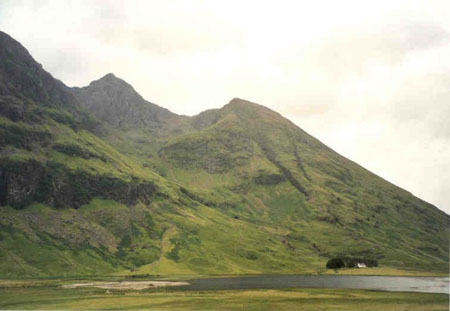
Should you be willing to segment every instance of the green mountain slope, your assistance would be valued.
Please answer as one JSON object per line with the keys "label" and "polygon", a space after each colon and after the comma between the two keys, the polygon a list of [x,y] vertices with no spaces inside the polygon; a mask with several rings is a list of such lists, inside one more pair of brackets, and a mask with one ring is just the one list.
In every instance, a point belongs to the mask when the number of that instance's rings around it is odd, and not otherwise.
{"label": "green mountain slope", "polygon": [[173,274],[248,273],[298,273],[322,270],[330,257],[349,256],[376,259],[384,266],[448,272],[449,254],[449,216],[432,206],[339,155],[274,111],[242,99],[235,99],[220,109],[210,110],[193,117],[180,116],[145,100],[126,82],[110,74],[83,88],[69,88],[42,69],[21,45],[4,33],[0,33],[0,276],[38,276],[94,274]]}

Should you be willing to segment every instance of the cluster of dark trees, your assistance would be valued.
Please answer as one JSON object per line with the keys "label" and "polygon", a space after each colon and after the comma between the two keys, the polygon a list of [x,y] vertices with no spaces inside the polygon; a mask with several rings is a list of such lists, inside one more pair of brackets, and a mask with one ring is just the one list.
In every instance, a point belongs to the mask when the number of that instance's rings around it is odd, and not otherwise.
{"label": "cluster of dark trees", "polygon": [[337,258],[332,258],[327,262],[326,266],[328,269],[349,268],[356,268],[358,263],[363,263],[368,267],[377,267],[378,263],[376,259],[361,258],[353,257],[335,257]]}

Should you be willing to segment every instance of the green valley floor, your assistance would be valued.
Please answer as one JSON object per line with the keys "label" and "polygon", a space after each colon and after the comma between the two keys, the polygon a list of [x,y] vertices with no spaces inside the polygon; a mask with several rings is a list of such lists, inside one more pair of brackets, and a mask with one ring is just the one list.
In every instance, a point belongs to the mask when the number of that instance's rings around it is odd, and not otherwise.
{"label": "green valley floor", "polygon": [[162,310],[275,310],[279,311],[286,310],[356,310],[360,311],[419,310],[448,310],[449,302],[449,296],[444,294],[434,294],[372,291],[362,290],[320,289],[251,290],[201,291],[187,291],[164,289],[152,289],[140,291],[127,290],[123,291],[89,288],[60,288],[61,280],[50,280],[28,281],[6,280],[0,282],[0,310],[7,310]]}

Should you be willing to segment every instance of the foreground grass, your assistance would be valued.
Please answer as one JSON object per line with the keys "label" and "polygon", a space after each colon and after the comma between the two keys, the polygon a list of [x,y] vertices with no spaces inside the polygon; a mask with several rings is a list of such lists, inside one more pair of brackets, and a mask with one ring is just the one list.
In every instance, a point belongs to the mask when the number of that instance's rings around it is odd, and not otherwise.
{"label": "foreground grass", "polygon": [[307,289],[272,290],[250,290],[210,291],[198,292],[171,290],[159,290],[119,292],[96,289],[65,289],[41,284],[44,286],[23,288],[19,287],[6,287],[0,288],[0,309],[5,310],[45,310],[136,310],[140,309],[153,310],[304,310],[344,310],[348,311],[355,310],[361,311],[368,310],[372,311],[407,310],[448,310],[449,296],[444,294],[400,293],[402,292],[382,292],[359,290]]}

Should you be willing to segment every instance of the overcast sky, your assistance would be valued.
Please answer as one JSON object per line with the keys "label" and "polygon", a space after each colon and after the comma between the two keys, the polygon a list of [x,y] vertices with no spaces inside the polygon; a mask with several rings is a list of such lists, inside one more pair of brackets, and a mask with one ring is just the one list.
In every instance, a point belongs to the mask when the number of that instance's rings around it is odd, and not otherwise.
{"label": "overcast sky", "polygon": [[265,105],[279,112],[335,150],[402,188],[450,213],[450,1],[392,1],[243,1],[187,1],[138,1],[0,0],[0,28],[22,43],[45,69],[70,86],[83,86],[111,71],[128,82],[147,99],[180,114],[193,115],[207,109],[220,107],[236,96]]}

